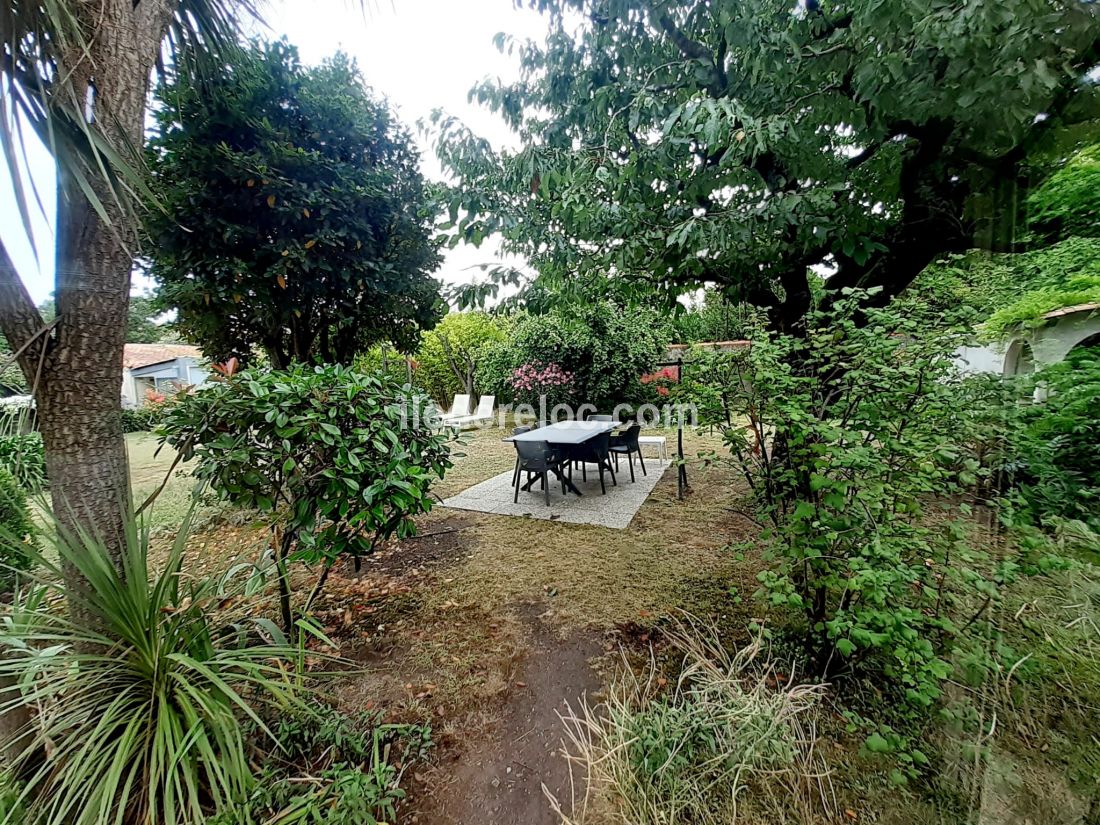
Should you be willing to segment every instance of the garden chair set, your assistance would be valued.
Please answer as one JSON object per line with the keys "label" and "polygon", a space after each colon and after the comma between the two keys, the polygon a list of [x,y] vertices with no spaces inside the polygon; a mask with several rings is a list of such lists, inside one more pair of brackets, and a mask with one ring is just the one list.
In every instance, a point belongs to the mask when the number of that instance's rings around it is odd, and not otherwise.
{"label": "garden chair set", "polygon": [[[612,484],[617,486],[616,470],[620,456],[624,456],[629,463],[632,484],[635,480],[633,458],[636,453],[644,476],[646,472],[638,440],[640,425],[632,423],[620,435],[611,435],[620,425],[610,416],[593,416],[584,421],[567,421],[541,426],[515,428],[509,440],[516,446],[517,456],[512,478],[513,501],[517,503],[520,490],[530,490],[536,480],[540,482],[546,504],[550,505],[549,488],[551,474],[560,483],[563,495],[572,492],[578,496],[583,495],[571,480],[574,467],[580,466],[583,480],[587,481],[587,465],[594,464],[599,473],[602,494],[606,495],[605,473],[610,474]],[[526,473],[526,483],[521,486],[521,476]]]}

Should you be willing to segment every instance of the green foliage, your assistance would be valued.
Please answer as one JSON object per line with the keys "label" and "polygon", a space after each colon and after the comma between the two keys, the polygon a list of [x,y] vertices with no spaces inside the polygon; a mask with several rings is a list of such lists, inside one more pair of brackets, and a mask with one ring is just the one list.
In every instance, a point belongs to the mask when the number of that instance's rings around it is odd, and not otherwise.
{"label": "green foliage", "polygon": [[574,377],[568,393],[577,402],[595,405],[598,409],[610,411],[616,404],[635,402],[646,398],[646,390],[638,379],[653,368],[654,363],[660,360],[669,337],[668,326],[657,312],[647,308],[619,306],[607,301],[585,305],[567,304],[542,315],[519,315],[509,329],[507,338],[485,348],[478,366],[477,381],[481,392],[495,395],[499,401],[507,403],[517,399],[510,380],[516,370],[527,364],[540,368],[553,364]]}
{"label": "green foliage", "polygon": [[294,365],[286,370],[247,370],[179,400],[166,413],[160,437],[196,463],[193,475],[209,482],[215,494],[236,505],[261,510],[289,541],[298,540],[298,556],[330,565],[341,552],[362,556],[391,535],[408,536],[416,530],[412,517],[431,508],[430,485],[451,466],[446,433],[430,428],[430,400],[380,376],[363,374],[346,367]]}
{"label": "green foliage", "polygon": [[[17,682],[21,691],[4,697],[0,712],[24,703],[36,711],[19,741],[25,747],[16,768],[27,775],[17,802],[26,809],[20,825],[150,825],[201,825],[211,813],[227,808],[250,793],[255,784],[242,720],[250,720],[264,738],[273,736],[260,715],[276,716],[296,707],[304,711],[300,683],[294,674],[301,669],[301,646],[290,645],[266,619],[219,630],[204,610],[210,600],[228,594],[225,578],[196,580],[181,573],[186,529],[177,538],[162,569],[153,572],[148,563],[148,534],[131,521],[118,568],[105,545],[87,536],[51,542],[56,554],[33,553],[40,586],[3,617],[1,673]],[[82,587],[65,587],[62,565],[80,572]],[[67,599],[71,615],[50,605],[53,598]],[[251,641],[255,632],[269,641]]]}
{"label": "green foliage", "polygon": [[1100,527],[1100,463],[1097,459],[1097,446],[1100,442],[1100,347],[1075,349],[1063,362],[1048,367],[1034,376],[1045,397],[1044,402],[1024,407],[1021,411],[1022,427],[1015,438],[1016,479],[1027,503],[1039,521],[1047,521],[1053,517],[1077,519],[1090,523],[1095,528]]}
{"label": "green foliage", "polygon": [[162,418],[162,408],[158,405],[146,405],[136,408],[124,408],[121,412],[123,433],[141,432],[153,430],[158,426]]}
{"label": "green foliage", "polygon": [[411,376],[415,384],[415,359],[397,352],[389,343],[381,343],[359,354],[353,362],[353,368],[358,372],[374,374],[396,384],[403,384],[408,383]]}
{"label": "green foliage", "polygon": [[0,373],[0,388],[5,395],[16,394],[26,394],[30,391],[22,370],[16,362],[8,363],[13,355],[12,350],[5,337],[0,334],[0,361],[8,364]]}
{"label": "green foliage", "polygon": [[898,300],[899,310],[927,317],[930,323],[938,323],[945,313],[968,311],[980,322],[999,310],[1010,312],[1009,307],[1035,291],[1060,292],[1071,281],[1078,278],[1100,277],[1100,241],[1093,238],[1070,237],[1050,246],[1019,253],[990,253],[976,250],[960,255],[947,256],[928,267]]}
{"label": "green foliage", "polygon": [[36,532],[28,504],[26,491],[7,470],[0,468],[0,591],[6,592],[17,574],[30,568],[32,560],[28,545],[33,549]]}
{"label": "green foliage", "polygon": [[1047,323],[1043,316],[1049,312],[1067,307],[1091,303],[1100,303],[1100,257],[1094,264],[1098,274],[1090,275],[1079,275],[1069,278],[1062,286],[1044,286],[1026,294],[1016,302],[993,313],[984,325],[983,334],[991,339],[1004,338],[1016,331],[1033,329]]}
{"label": "green foliage", "polygon": [[700,305],[673,319],[675,342],[682,343],[714,342],[745,339],[754,327],[754,314],[751,307],[729,301],[716,290],[710,289],[705,292],[703,301]]}
{"label": "green foliage", "polygon": [[154,319],[163,313],[157,301],[154,296],[131,296],[129,300],[127,334],[126,341],[132,343],[156,343],[175,339],[174,330],[167,325],[154,323]]}
{"label": "green foliage", "polygon": [[479,366],[485,353],[493,343],[505,340],[505,325],[500,319],[481,312],[450,313],[432,330],[425,334],[416,356],[416,383],[440,404],[448,404],[455,393],[481,394],[481,388],[476,382]]}
{"label": "green foliage", "polygon": [[438,154],[455,183],[446,196],[453,242],[477,242],[500,232],[506,250],[526,255],[543,283],[567,293],[599,280],[630,297],[663,293],[667,300],[711,283],[732,299],[770,308],[772,325],[789,328],[805,315],[814,286],[806,268],[828,260],[837,268],[825,286],[831,294],[846,286],[881,287],[895,295],[940,253],[965,250],[990,213],[987,191],[1013,174],[1027,148],[1063,122],[1075,105],[1095,92],[1084,80],[1100,20],[1093,4],[1016,0],[990,4],[889,3],[876,0],[824,3],[820,12],[802,13],[776,0],[700,4],[684,0],[654,4],[638,0],[538,0],[551,28],[541,44],[500,37],[497,45],[520,64],[517,82],[484,81],[471,92],[518,133],[520,149],[497,152],[453,119],[438,117]]}
{"label": "green foliage", "polygon": [[202,74],[183,61],[173,81],[158,90],[157,131],[150,144],[149,161],[166,208],[148,210],[152,275],[157,279],[160,304],[178,311],[177,329],[217,361],[263,349],[273,366],[285,366],[290,360],[350,363],[357,352],[386,339],[407,351],[415,349],[421,330],[432,327],[442,314],[438,283],[430,275],[440,262],[413,139],[384,102],[369,93],[354,62],[341,53],[314,68],[301,65],[296,50],[283,41],[244,49],[230,71]]}
{"label": "green foliage", "polygon": [[34,433],[0,435],[0,467],[7,471],[27,494],[39,493],[47,483],[44,446],[41,435],[35,431]]}
{"label": "green foliage", "polygon": [[802,617],[801,629],[816,666],[826,673],[844,668],[867,669],[884,675],[898,696],[916,708],[928,708],[940,696],[940,685],[950,672],[949,657],[968,610],[999,595],[999,588],[1019,571],[1022,562],[1017,556],[998,564],[970,545],[962,496],[992,472],[966,446],[995,421],[976,421],[964,387],[955,379],[950,356],[969,333],[964,329],[929,330],[923,322],[893,311],[869,310],[864,322],[854,309],[866,296],[851,295],[830,314],[813,315],[805,337],[757,336],[749,350],[729,357],[734,377],[727,389],[735,424],[723,427],[726,440],[755,495],[761,517],[769,523],[768,546],[775,564],[760,574],[760,596],[777,608],[792,609]]}
{"label": "green foliage", "polygon": [[[760,638],[731,654],[716,628],[689,626],[674,628],[668,635],[671,660],[680,662],[683,669],[668,681],[656,667],[640,679],[631,671],[617,675],[598,709],[586,703],[565,718],[571,758],[585,767],[594,782],[609,789],[611,803],[619,808],[615,820],[638,825],[689,823],[712,825],[745,821],[818,821],[812,813],[819,805],[806,778],[827,774],[814,751],[813,711],[822,694],[821,686],[785,684],[769,663],[762,661],[764,648]],[[563,821],[572,825],[590,821],[585,816]]]}
{"label": "green foliage", "polygon": [[1029,216],[1033,230],[1051,238],[1063,238],[1069,236],[1100,237],[1100,143],[1084,149],[1074,155],[1059,169],[1028,196]]}
{"label": "green foliage", "polygon": [[412,764],[425,757],[432,744],[430,728],[413,725],[381,724],[378,714],[362,713],[352,718],[314,701],[308,714],[284,715],[273,727],[280,748],[269,754],[263,768],[264,780],[243,804],[210,821],[207,825],[261,825],[272,821],[321,825],[372,825],[396,821],[396,804],[405,796],[400,784],[403,773]]}

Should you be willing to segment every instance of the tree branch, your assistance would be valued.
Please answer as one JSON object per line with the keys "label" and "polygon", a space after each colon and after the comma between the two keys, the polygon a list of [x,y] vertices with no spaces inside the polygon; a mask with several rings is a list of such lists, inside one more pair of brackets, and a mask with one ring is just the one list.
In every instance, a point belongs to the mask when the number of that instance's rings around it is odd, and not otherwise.
{"label": "tree branch", "polygon": [[32,343],[45,325],[43,319],[16,271],[5,244],[0,239],[0,328],[12,349],[20,351],[19,363],[28,381],[33,381],[44,342]]}
{"label": "tree branch", "polygon": [[704,45],[692,40],[684,34],[666,12],[657,12],[651,9],[651,13],[661,28],[668,36],[676,47],[686,56],[693,59],[704,60],[713,65],[713,55]]}

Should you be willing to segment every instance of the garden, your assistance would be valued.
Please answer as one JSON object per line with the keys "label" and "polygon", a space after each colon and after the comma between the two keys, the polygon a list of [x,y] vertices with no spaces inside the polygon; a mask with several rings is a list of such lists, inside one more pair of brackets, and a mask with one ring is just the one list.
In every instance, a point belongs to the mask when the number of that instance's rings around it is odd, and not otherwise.
{"label": "garden", "polygon": [[[482,81],[469,95],[508,125],[516,141],[501,149],[441,110],[413,129],[345,52],[310,63],[287,38],[249,39],[251,7],[105,2],[96,13],[71,2],[16,8],[5,23],[3,152],[18,171],[24,127],[46,137],[59,191],[55,296],[33,302],[2,239],[0,313],[10,398],[0,399],[0,823],[15,825],[205,825],[827,823],[1091,823],[1100,821],[1100,134],[1100,12],[1090,3],[715,2],[534,2],[541,40],[496,39],[518,79]],[[157,383],[141,407],[122,409],[118,386],[124,343],[172,339],[202,349],[202,381]],[[489,245],[526,263],[487,265],[459,283],[437,277],[451,250]],[[14,185],[20,225],[32,241],[36,195]],[[156,284],[151,295],[127,302],[135,265]],[[422,141],[429,138],[443,176],[427,178]],[[479,500],[497,482],[507,500]]]}

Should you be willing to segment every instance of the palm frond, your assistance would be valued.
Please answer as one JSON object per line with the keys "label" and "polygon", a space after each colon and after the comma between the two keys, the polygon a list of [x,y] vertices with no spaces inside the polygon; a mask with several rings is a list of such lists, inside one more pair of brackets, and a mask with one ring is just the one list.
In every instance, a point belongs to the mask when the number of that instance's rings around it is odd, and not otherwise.
{"label": "palm frond", "polygon": [[[148,569],[148,531],[130,521],[124,555],[117,568],[105,544],[87,535],[55,539],[55,553],[35,553],[37,587],[0,620],[0,673],[17,682],[18,692],[0,696],[0,714],[23,704],[36,710],[29,730],[21,732],[22,760],[30,775],[18,797],[17,818],[2,818],[0,823],[39,825],[152,825],[196,825],[212,812],[226,809],[247,797],[253,786],[246,732],[249,728],[272,741],[276,738],[265,722],[273,713],[308,712],[299,673],[304,647],[284,640],[242,642],[238,633],[217,631],[205,610],[226,587],[222,579],[190,580],[181,569],[187,527],[181,532],[160,571]],[[80,571],[84,585],[67,589],[61,572],[67,567]],[[58,610],[61,599],[77,610]]]}
{"label": "palm frond", "polygon": [[[104,122],[87,84],[96,60],[97,26],[107,25],[99,18],[100,6],[73,0],[15,0],[0,10],[0,148],[12,179],[17,206],[25,232],[31,237],[31,201],[23,184],[28,129],[46,146],[62,175],[74,182],[103,221],[109,224],[111,211],[130,215],[136,206],[157,202],[143,169],[141,146],[130,145],[117,123]],[[236,46],[242,19],[257,15],[258,9],[252,0],[176,0],[169,19],[158,20],[145,12],[149,4],[126,4],[137,25],[157,27],[149,41],[158,44],[159,53],[143,56],[142,64],[171,65],[185,54],[212,67],[224,66]],[[130,80],[144,89],[148,78],[140,73]],[[43,201],[31,180],[31,189],[40,210]]]}

